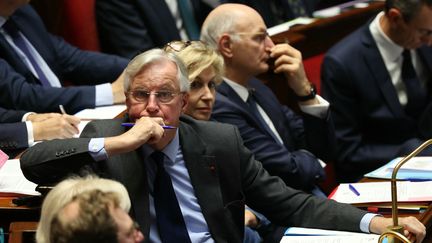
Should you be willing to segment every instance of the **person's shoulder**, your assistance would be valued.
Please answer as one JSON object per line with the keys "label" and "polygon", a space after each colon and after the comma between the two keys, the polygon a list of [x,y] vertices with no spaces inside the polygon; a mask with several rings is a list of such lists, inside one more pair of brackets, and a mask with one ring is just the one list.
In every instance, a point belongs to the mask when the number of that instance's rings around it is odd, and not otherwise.
{"label": "person's shoulder", "polygon": [[217,122],[218,121],[209,121],[197,120],[189,116],[185,115],[180,118],[181,123],[186,127],[193,130],[197,133],[201,135],[212,134],[216,135],[232,133],[236,128],[235,126],[230,124]]}
{"label": "person's shoulder", "polygon": [[365,38],[369,39],[369,37],[372,38],[369,29],[369,25],[365,24],[341,40],[328,50],[327,55],[342,55],[347,54],[349,55],[353,53],[353,51],[359,50],[361,49],[363,45],[362,44],[365,40]]}
{"label": "person's shoulder", "polygon": [[95,133],[106,136],[112,136],[117,135],[124,132],[126,130],[125,129],[122,125],[123,122],[125,122],[125,119],[102,119],[100,120],[93,120],[86,125],[83,131],[83,134],[93,134]]}

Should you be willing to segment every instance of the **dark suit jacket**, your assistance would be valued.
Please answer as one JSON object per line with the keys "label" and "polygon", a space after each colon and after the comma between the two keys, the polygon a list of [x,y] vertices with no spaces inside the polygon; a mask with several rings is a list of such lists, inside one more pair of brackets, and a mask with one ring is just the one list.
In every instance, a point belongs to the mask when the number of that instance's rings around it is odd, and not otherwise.
{"label": "dark suit jacket", "polygon": [[[143,51],[156,47],[161,47],[171,41],[181,39],[173,16],[164,0],[96,0],[96,15],[101,47],[104,52],[116,54],[126,57],[131,58]],[[195,19],[200,28],[207,15],[212,9],[200,0],[191,0]]]}
{"label": "dark suit jacket", "polygon": [[76,86],[64,88],[44,87],[40,85],[30,83],[21,75],[15,72],[15,70],[6,62],[0,58],[0,105],[5,108],[10,109],[19,109],[37,112],[59,112],[59,105],[63,105],[66,110],[71,113],[75,113],[86,108],[90,108],[95,106],[95,90],[94,86]]}
{"label": "dark suit jacket", "polygon": [[[10,18],[32,44],[61,82],[66,80],[71,82],[76,85],[91,85],[115,81],[127,64],[128,60],[110,55],[80,50],[70,45],[60,38],[52,35],[48,33],[41,19],[29,4],[15,11]],[[60,97],[58,96],[53,97],[48,94],[45,97],[45,102],[51,105],[47,111],[58,111],[58,103],[68,103],[73,102],[75,106],[88,108],[95,106],[95,91],[94,87],[88,87],[84,89],[69,91],[64,91]],[[31,72],[7,42],[3,35],[0,35],[0,58],[4,59],[13,69],[12,71],[23,77],[28,83],[35,84],[40,84],[40,82]],[[21,93],[13,93],[12,96],[18,97]],[[33,110],[33,107],[27,107],[26,110]],[[81,93],[78,96],[77,92]]]}
{"label": "dark suit jacket", "polygon": [[333,127],[328,115],[325,119],[320,119],[316,117],[305,114],[303,118],[297,115],[289,108],[281,105],[272,91],[259,80],[254,79],[249,82],[249,86],[256,90],[255,95],[259,104],[269,116],[283,141],[284,145],[277,143],[254,116],[249,107],[228,84],[224,82],[217,87],[217,94],[212,117],[216,121],[232,124],[237,126],[244,141],[246,147],[252,151],[258,160],[262,162],[264,167],[270,174],[279,176],[290,186],[299,189],[309,191],[319,179],[323,179],[324,172],[315,155],[326,161],[331,160],[335,142]]}
{"label": "dark suit jacket", "polygon": [[[424,118],[432,111],[430,106],[425,115],[419,121],[407,116],[400,103],[395,89],[376,44],[370,32],[368,23],[333,47],[325,56],[322,69],[322,78],[323,82],[322,91],[324,96],[331,104],[331,111],[335,126],[338,145],[338,161],[337,168],[338,176],[343,180],[357,179],[365,173],[378,167],[398,156],[405,155],[423,142],[426,137],[421,134],[431,134],[431,118],[428,118],[429,122],[424,122]],[[424,61],[425,68],[432,72],[432,48],[424,48],[417,50]],[[429,131],[425,130],[419,125],[421,121],[429,125]],[[429,88],[429,103],[431,93]],[[430,87],[430,79],[427,84]]]}
{"label": "dark suit jacket", "polygon": [[[197,121],[187,117],[183,117],[179,127],[180,144],[195,193],[213,238],[218,242],[242,242],[244,227],[244,203],[261,212],[274,222],[284,225],[295,225],[308,227],[331,228],[359,231],[359,223],[365,212],[348,205],[337,203],[333,201],[314,197],[288,187],[278,178],[270,176],[254,158],[251,152],[245,148],[237,129],[231,125],[209,122]],[[107,177],[120,181],[126,186],[132,201],[132,207],[131,214],[140,224],[146,239],[149,239],[149,226],[148,181],[141,150],[114,156],[105,161],[95,162],[88,152],[88,145],[90,138],[113,136],[123,133],[125,129],[120,125],[123,120],[102,120],[89,123],[79,139],[70,139],[49,141],[38,144],[26,151],[21,158],[21,164],[24,174],[28,179],[37,183],[42,183],[58,181],[70,172],[77,172],[86,166]]]}
{"label": "dark suit jacket", "polygon": [[7,153],[11,157],[13,157],[12,154],[15,154],[16,150],[28,147],[28,140],[27,129],[25,123],[21,122],[22,118],[26,112],[25,111],[9,110],[4,109],[0,107],[0,149]]}

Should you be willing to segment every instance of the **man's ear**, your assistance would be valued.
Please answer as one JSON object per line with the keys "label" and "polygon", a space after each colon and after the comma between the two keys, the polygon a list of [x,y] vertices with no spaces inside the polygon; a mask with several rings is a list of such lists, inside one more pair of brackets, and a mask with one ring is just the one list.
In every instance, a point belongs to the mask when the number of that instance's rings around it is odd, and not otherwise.
{"label": "man's ear", "polygon": [[231,58],[233,54],[232,51],[232,39],[229,35],[225,33],[219,38],[218,45],[219,52],[220,52],[222,56],[229,58]]}
{"label": "man's ear", "polygon": [[189,95],[188,93],[185,93],[182,98],[181,103],[182,101],[182,113],[185,113],[188,103]]}
{"label": "man's ear", "polygon": [[398,26],[404,19],[402,14],[399,9],[393,8],[391,8],[387,13],[387,18],[388,18],[391,25],[392,26]]}

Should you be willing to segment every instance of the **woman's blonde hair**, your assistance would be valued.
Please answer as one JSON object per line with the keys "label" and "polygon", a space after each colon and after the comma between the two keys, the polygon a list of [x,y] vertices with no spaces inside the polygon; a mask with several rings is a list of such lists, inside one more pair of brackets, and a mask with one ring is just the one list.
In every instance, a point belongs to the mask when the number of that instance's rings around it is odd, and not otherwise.
{"label": "woman's blonde hair", "polygon": [[41,215],[36,234],[36,241],[39,243],[50,243],[51,222],[54,218],[65,205],[72,201],[75,196],[84,192],[97,189],[103,192],[112,192],[117,194],[120,200],[119,207],[127,212],[129,212],[131,205],[130,199],[126,188],[120,183],[116,181],[107,179],[99,178],[97,176],[91,175],[92,176],[70,178],[63,181],[56,185],[47,195],[42,205]]}
{"label": "woman's blonde hair", "polygon": [[167,52],[176,54],[184,63],[188,72],[188,78],[190,82],[193,82],[197,76],[209,67],[212,67],[215,73],[215,81],[218,85],[222,80],[224,73],[224,61],[221,55],[212,47],[208,45],[201,41],[174,41],[167,44],[164,49]]}

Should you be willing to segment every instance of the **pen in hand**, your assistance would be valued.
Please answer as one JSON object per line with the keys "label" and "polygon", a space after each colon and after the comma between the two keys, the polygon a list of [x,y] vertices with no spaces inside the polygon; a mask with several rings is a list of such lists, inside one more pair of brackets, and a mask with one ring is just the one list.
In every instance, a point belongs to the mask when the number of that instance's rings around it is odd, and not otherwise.
{"label": "pen in hand", "polygon": [[351,184],[349,184],[349,188],[356,196],[360,196],[360,194],[355,187]]}
{"label": "pen in hand", "polygon": [[[176,129],[177,127],[166,125],[161,125],[163,129]],[[125,127],[131,127],[135,125],[135,123],[122,123],[121,125]]]}
{"label": "pen in hand", "polygon": [[64,105],[59,105],[59,108],[62,114],[67,114],[63,106]]}

